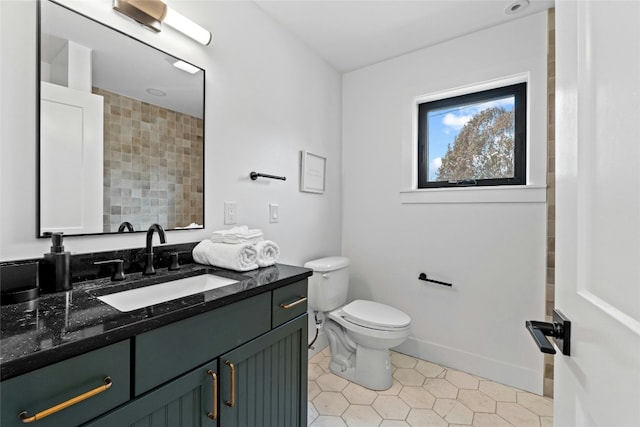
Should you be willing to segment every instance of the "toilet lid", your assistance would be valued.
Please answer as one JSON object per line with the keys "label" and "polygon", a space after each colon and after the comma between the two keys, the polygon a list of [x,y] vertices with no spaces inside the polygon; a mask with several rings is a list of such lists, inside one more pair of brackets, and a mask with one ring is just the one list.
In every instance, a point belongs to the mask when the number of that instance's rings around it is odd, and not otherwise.
{"label": "toilet lid", "polygon": [[403,328],[409,325],[411,320],[407,314],[395,308],[383,304],[365,300],[355,300],[342,308],[343,317],[353,323],[365,326],[380,328]]}

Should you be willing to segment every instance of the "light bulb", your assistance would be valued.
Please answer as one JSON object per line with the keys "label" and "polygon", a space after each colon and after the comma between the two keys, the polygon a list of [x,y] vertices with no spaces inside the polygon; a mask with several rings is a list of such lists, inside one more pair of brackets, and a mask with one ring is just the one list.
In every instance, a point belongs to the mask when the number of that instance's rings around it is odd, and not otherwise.
{"label": "light bulb", "polygon": [[202,27],[182,15],[174,10],[168,7],[163,22],[195,40],[204,45],[208,45],[211,41],[212,37],[211,33]]}

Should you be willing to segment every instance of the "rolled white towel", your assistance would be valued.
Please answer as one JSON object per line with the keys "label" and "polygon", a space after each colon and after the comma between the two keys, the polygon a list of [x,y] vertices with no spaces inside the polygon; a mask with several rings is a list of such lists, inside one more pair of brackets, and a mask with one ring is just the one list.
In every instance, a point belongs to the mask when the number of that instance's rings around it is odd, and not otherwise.
{"label": "rolled white towel", "polygon": [[244,234],[248,232],[248,226],[244,225],[240,226],[235,226],[229,229],[218,230],[213,232],[212,235],[212,239],[217,237],[221,237],[229,235],[233,235]]}
{"label": "rolled white towel", "polygon": [[263,232],[259,229],[248,229],[248,226],[238,226],[225,230],[219,230],[212,233],[211,237],[211,241],[215,243],[227,243],[231,244],[244,243],[257,243],[263,239]]}
{"label": "rolled white towel", "polygon": [[275,242],[268,240],[264,240],[254,244],[257,252],[257,259],[256,261],[259,267],[265,267],[269,266],[274,265],[277,260],[279,256],[280,251],[279,247]]}
{"label": "rolled white towel", "polygon": [[237,244],[244,243],[255,243],[259,242],[263,240],[263,233],[259,233],[261,234],[250,237],[244,236],[227,236],[216,238],[212,238],[211,241],[215,243]]}
{"label": "rolled white towel", "polygon": [[253,244],[250,243],[236,244],[214,243],[207,239],[195,246],[192,252],[194,261],[198,263],[239,271],[247,271],[257,269],[257,251]]}

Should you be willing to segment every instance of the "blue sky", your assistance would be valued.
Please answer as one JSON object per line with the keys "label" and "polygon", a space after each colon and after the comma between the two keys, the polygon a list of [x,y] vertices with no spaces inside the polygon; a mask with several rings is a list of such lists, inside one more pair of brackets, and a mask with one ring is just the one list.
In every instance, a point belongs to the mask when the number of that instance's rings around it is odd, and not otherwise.
{"label": "blue sky", "polygon": [[502,107],[509,111],[513,111],[515,99],[511,96],[478,103],[470,104],[430,111],[427,115],[428,125],[428,181],[435,181],[436,174],[441,164],[441,159],[446,153],[448,144],[452,145],[463,126],[477,114],[486,109],[498,106]]}

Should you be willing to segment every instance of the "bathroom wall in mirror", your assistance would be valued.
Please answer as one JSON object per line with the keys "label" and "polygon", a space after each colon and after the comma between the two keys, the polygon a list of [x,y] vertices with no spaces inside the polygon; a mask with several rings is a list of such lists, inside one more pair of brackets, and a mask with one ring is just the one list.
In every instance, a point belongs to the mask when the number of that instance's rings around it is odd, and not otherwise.
{"label": "bathroom wall in mirror", "polygon": [[85,235],[145,231],[152,223],[160,223],[166,230],[204,228],[204,101],[205,71],[50,0],[41,0],[39,6],[39,83],[40,87],[39,130],[39,209],[37,235],[44,236],[46,232],[61,231],[66,235]]}

